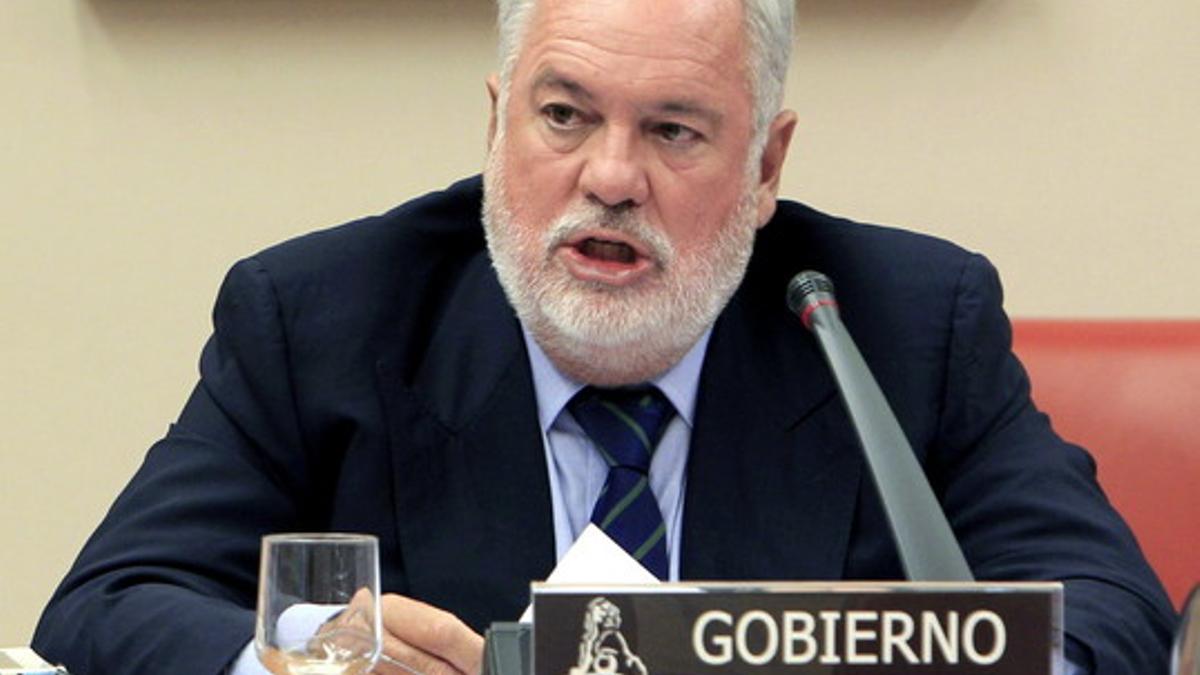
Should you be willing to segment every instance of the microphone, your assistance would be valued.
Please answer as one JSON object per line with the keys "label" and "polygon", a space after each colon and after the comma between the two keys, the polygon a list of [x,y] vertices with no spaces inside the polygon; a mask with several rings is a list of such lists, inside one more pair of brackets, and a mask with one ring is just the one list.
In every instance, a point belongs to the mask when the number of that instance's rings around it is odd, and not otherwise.
{"label": "microphone", "polygon": [[974,578],[945,516],[891,408],[840,318],[832,282],[824,274],[806,269],[794,276],[787,286],[787,305],[815,336],[833,375],[865,455],[907,577],[912,581],[945,581],[972,582]]}

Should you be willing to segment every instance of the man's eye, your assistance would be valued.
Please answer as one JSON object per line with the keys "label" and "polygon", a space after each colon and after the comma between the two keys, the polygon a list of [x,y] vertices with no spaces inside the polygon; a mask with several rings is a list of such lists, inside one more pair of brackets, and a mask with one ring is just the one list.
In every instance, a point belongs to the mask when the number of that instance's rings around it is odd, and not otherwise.
{"label": "man's eye", "polygon": [[560,128],[572,128],[577,126],[581,123],[580,114],[578,111],[570,106],[562,104],[548,104],[541,109],[542,115],[554,126]]}
{"label": "man's eye", "polygon": [[686,144],[700,139],[700,134],[691,128],[681,124],[668,122],[655,125],[654,130],[655,134],[663,140],[669,143],[676,144]]}

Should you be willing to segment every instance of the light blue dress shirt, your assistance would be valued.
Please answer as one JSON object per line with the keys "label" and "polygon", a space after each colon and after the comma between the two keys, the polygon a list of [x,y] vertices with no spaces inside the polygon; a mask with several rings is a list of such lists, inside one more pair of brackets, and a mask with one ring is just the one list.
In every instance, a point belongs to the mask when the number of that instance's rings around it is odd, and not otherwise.
{"label": "light blue dress shirt", "polygon": [[[566,408],[572,397],[586,385],[569,378],[556,368],[530,335],[526,332],[525,341],[529,357],[550,482],[557,558],[561,558],[590,521],[591,513],[607,478],[609,467],[586,434]],[[679,554],[686,483],[686,468],[700,373],[711,332],[710,328],[676,365],[653,381],[675,408],[676,414],[668,424],[652,457],[649,477],[651,489],[657,501],[665,523],[670,580],[679,580]]]}

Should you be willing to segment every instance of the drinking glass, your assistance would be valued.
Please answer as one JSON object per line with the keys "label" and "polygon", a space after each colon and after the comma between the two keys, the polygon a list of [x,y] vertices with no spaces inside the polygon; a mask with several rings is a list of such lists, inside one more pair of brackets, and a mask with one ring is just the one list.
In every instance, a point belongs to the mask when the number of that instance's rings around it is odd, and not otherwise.
{"label": "drinking glass", "polygon": [[275,675],[357,675],[369,672],[381,653],[381,637],[378,544],[375,536],[355,534],[315,533],[267,535],[262,539],[255,645],[259,660]]}

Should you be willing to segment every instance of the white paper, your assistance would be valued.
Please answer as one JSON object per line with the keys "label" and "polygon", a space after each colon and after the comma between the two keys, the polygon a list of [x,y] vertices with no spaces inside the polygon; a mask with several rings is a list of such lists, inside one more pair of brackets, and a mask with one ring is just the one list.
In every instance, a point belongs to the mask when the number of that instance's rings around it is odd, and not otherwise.
{"label": "white paper", "polygon": [[[659,584],[658,578],[638,562],[596,525],[588,524],[545,581],[548,584]],[[532,604],[526,608],[519,621],[525,623],[532,623]]]}

